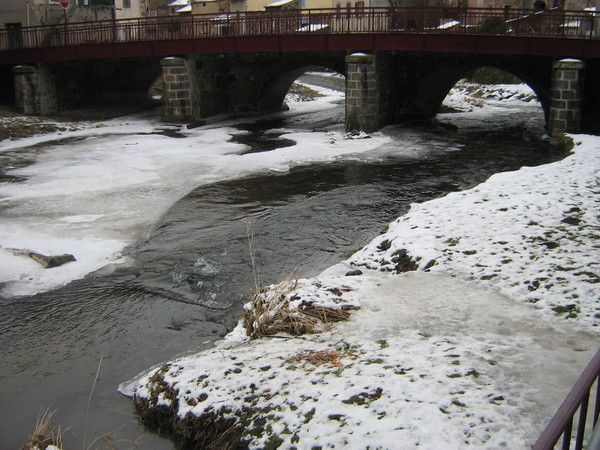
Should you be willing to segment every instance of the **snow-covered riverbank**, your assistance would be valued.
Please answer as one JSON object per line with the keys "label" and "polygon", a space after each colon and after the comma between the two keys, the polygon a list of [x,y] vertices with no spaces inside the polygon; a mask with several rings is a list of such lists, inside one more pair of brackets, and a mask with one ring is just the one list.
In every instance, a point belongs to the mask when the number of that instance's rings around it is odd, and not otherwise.
{"label": "snow-covered riverbank", "polygon": [[[393,448],[529,448],[597,347],[600,312],[598,280],[598,174],[600,166],[600,137],[574,136],[573,154],[556,163],[496,175],[475,188],[416,205],[361,251],[312,280],[292,280],[265,290],[246,309],[243,320],[218,348],[163,364],[120,388],[134,398],[137,410],[146,424],[173,432],[181,442],[204,441],[209,448],[241,441],[254,448],[296,447]],[[262,336],[269,329],[300,333],[308,322],[317,334]],[[468,112],[441,118],[468,124]],[[476,110],[479,118],[496,112],[493,106]]]}

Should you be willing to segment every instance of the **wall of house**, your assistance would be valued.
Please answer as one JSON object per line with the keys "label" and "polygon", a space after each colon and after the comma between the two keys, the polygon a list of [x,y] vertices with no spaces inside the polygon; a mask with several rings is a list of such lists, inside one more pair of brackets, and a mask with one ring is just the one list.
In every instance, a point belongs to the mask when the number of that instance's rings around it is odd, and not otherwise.
{"label": "wall of house", "polygon": [[[48,4],[48,0],[0,0],[0,27],[3,28],[9,23],[21,23],[21,27],[41,25],[50,25],[64,22],[65,12],[59,4]],[[109,20],[113,18],[113,6],[79,6],[72,0],[72,4],[67,10],[67,20],[70,22],[81,22],[101,20]]]}
{"label": "wall of house", "polygon": [[129,0],[129,7],[126,7],[126,0],[114,0],[115,6],[115,17],[118,19],[126,19],[144,17],[147,15],[147,4],[146,0]]}
{"label": "wall of house", "polygon": [[[535,0],[470,0],[468,5],[474,7],[497,8],[501,8],[507,5],[509,5],[514,8],[532,9],[534,6]],[[597,0],[587,1],[589,0],[563,0],[564,9],[569,10],[580,10],[588,6],[595,6],[595,4],[600,6],[600,2]],[[554,7],[554,0],[545,0],[548,9]]]}
{"label": "wall of house", "polygon": [[0,0],[0,27],[4,28],[6,23],[21,23],[23,27],[27,25],[27,6],[24,1],[18,2],[11,0]]}
{"label": "wall of house", "polygon": [[169,9],[168,5],[167,0],[147,0],[148,14],[150,16],[160,16],[169,14]]}
{"label": "wall of house", "polygon": [[334,1],[330,0],[329,0],[304,0],[304,8],[307,9],[332,8],[335,6]]}
{"label": "wall of house", "polygon": [[276,0],[248,0],[246,1],[247,7],[247,11],[263,11],[265,10],[265,6],[269,4],[274,2]]}
{"label": "wall of house", "polygon": [[[212,0],[213,1],[200,2],[192,4],[192,14],[215,14],[220,12],[220,6],[218,1]],[[224,8],[224,12],[228,12],[225,10]]]}

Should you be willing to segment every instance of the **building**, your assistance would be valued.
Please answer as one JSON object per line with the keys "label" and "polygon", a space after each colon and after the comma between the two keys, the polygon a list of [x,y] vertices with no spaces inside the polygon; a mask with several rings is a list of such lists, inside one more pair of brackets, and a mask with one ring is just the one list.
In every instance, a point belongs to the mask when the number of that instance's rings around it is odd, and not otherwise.
{"label": "building", "polygon": [[[42,25],[51,25],[65,22],[65,11],[60,5],[59,0],[0,0],[0,27],[13,28]],[[114,19],[114,15],[113,0],[71,0],[71,5],[66,11],[66,17],[68,22],[82,22]]]}
{"label": "building", "polygon": [[114,0],[114,4],[115,16],[116,19],[127,19],[145,17],[148,15],[148,7],[147,0]]}
{"label": "building", "polygon": [[146,0],[147,6],[147,16],[160,16],[169,15],[170,11],[169,6],[169,2],[166,0]]}
{"label": "building", "polygon": [[231,12],[231,6],[229,0],[192,0],[192,14],[209,14],[224,13]]}

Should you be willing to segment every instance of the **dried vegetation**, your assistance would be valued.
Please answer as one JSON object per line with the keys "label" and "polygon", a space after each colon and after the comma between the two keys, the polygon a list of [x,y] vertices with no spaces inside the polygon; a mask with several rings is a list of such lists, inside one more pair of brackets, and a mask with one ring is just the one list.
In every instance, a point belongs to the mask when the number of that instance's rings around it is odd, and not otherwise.
{"label": "dried vegetation", "polygon": [[[334,308],[303,301],[299,302],[300,298],[295,292],[298,288],[298,277],[293,274],[277,284],[261,289],[253,295],[252,299],[243,312],[243,323],[248,335],[254,339],[266,336],[270,336],[281,333],[286,333],[296,336],[316,333],[322,329],[322,324],[343,321],[348,319],[352,311],[359,308],[352,305],[344,305]],[[340,288],[329,290],[333,295],[340,296],[343,292]],[[350,288],[341,287],[347,292]]]}
{"label": "dried vegetation", "polygon": [[41,450],[45,449],[49,446],[54,446],[60,449],[63,445],[61,428],[53,423],[54,412],[47,409],[38,415],[38,416],[35,428],[27,440],[22,450]]}

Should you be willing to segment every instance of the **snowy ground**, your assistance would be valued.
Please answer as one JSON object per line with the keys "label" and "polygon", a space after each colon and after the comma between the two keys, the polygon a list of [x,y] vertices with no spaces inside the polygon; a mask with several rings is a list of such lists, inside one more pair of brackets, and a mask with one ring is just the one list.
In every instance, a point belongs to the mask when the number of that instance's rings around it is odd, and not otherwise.
{"label": "snowy ground", "polygon": [[[410,207],[411,211],[391,224],[387,232],[348,259],[311,280],[302,280],[293,288],[271,287],[271,310],[239,325],[219,348],[169,362],[120,387],[122,392],[135,397],[137,410],[146,418],[159,411],[162,426],[172,422],[181,435],[200,424],[220,436],[238,436],[253,448],[280,445],[284,448],[336,447],[363,448],[529,448],[597,348],[600,311],[598,280],[598,176],[600,165],[600,137],[574,135],[574,153],[558,163],[496,175],[476,188]],[[320,307],[341,311],[346,306],[359,307],[346,322],[320,323],[318,333],[294,338],[284,334],[248,340],[247,335],[265,327],[263,320],[280,318],[283,310],[290,318],[290,329],[296,329],[302,316]],[[493,104],[473,107],[478,120],[497,112]],[[472,120],[468,113],[448,114],[442,120],[464,124]],[[226,434],[217,419],[232,419],[235,433]]]}
{"label": "snowy ground", "polygon": [[599,226],[600,198],[598,190],[598,170],[600,166],[600,140],[597,136],[575,136],[575,154],[553,164],[493,175],[484,183],[470,190],[449,194],[443,198],[412,206],[410,212],[391,224],[388,231],[351,258],[351,264],[382,270],[396,271],[399,251],[407,251],[413,260],[418,259],[419,268],[456,275],[471,280],[481,280],[510,297],[533,306],[551,316],[557,315],[578,323],[585,329],[597,328],[600,323],[599,281],[600,262],[597,239]]}
{"label": "snowy ground", "polygon": [[[353,303],[362,305],[348,322],[340,323],[320,334],[288,339],[279,337],[254,340],[228,348],[220,348],[170,362],[150,372],[133,385],[123,385],[122,392],[136,395],[137,400],[150,399],[150,404],[172,410],[182,419],[188,414],[208,420],[212,416],[237,419],[247,431],[242,434],[252,448],[264,448],[267,443],[281,443],[282,447],[363,448],[367,445],[373,448],[526,448],[551,414],[596,343],[595,337],[581,334],[575,337],[569,328],[554,327],[540,322],[534,311],[477,285],[441,275],[422,273],[395,275],[371,272],[358,277],[323,276],[318,279],[325,287],[334,284],[353,289],[347,295]],[[315,298],[300,289],[295,293],[306,302]],[[239,337],[245,333],[238,328],[232,335]],[[555,345],[556,341],[567,343],[565,348]],[[342,266],[329,270],[338,273]]]}

